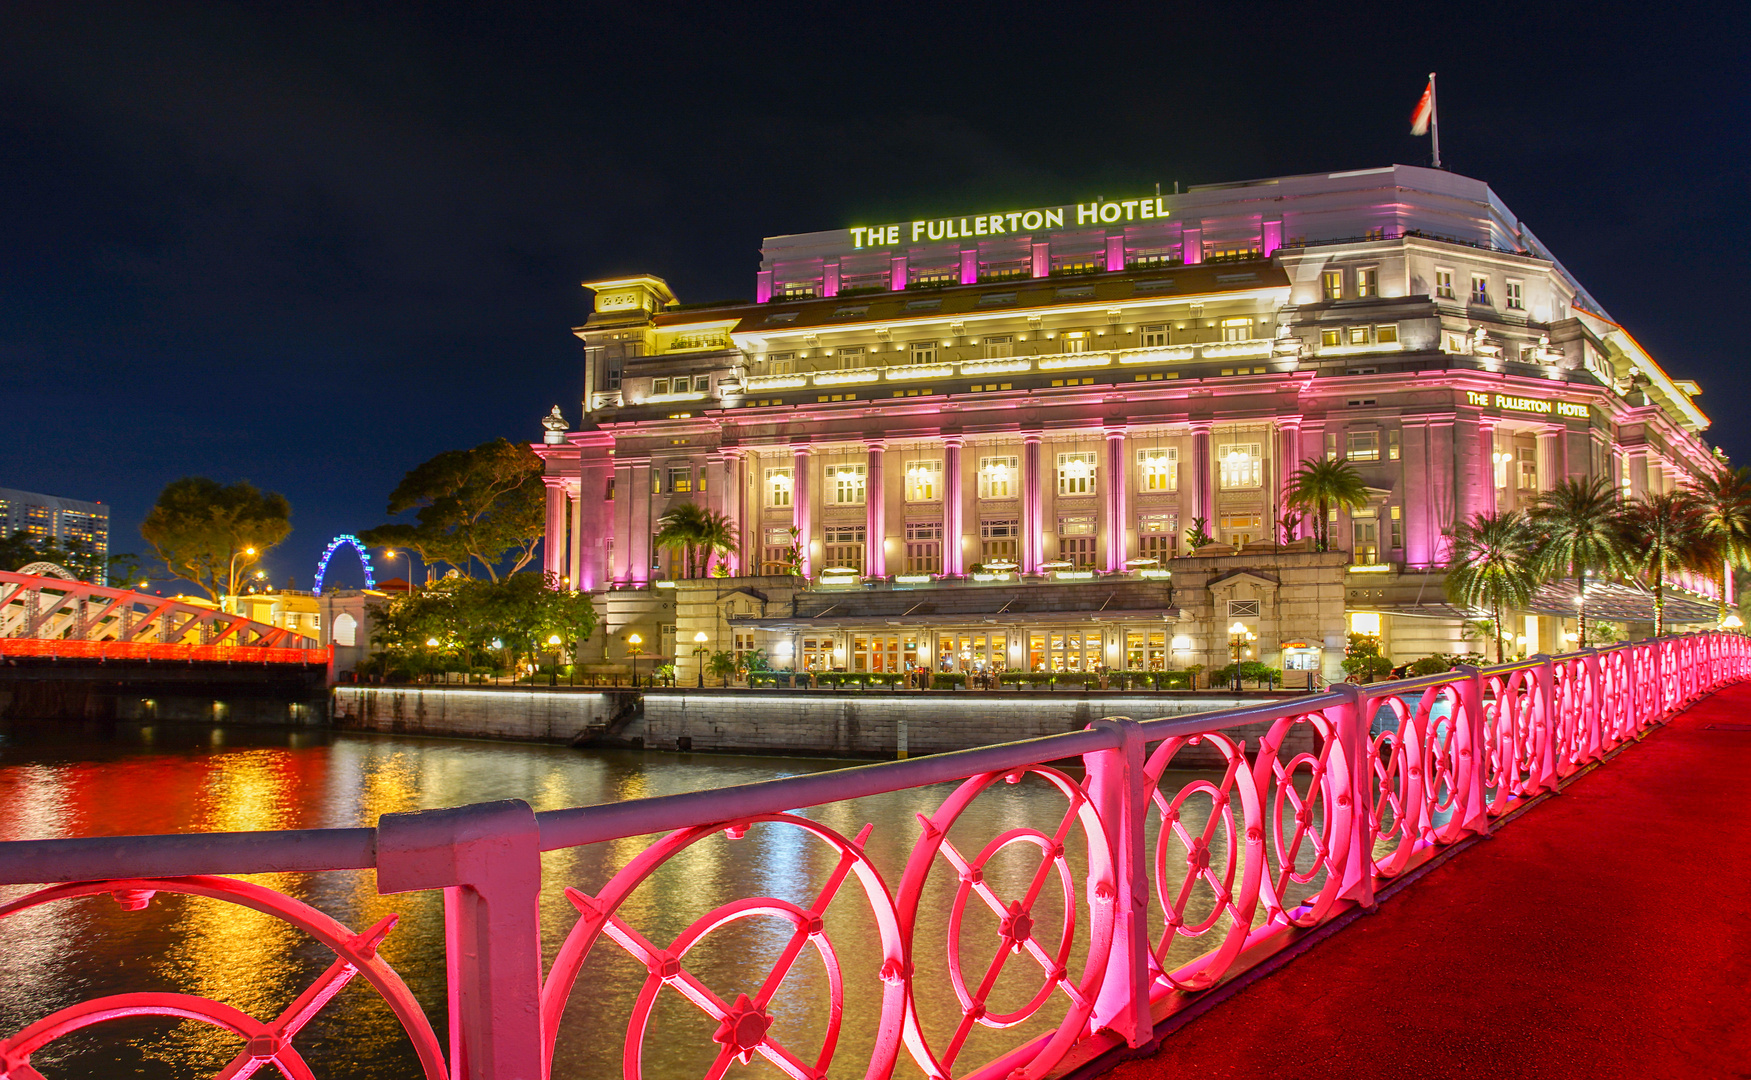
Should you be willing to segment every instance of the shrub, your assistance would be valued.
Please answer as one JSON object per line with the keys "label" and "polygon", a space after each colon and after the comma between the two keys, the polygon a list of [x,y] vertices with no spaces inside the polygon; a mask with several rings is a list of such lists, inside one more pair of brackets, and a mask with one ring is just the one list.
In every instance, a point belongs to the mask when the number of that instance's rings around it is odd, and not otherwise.
{"label": "shrub", "polygon": [[958,672],[938,672],[932,674],[930,688],[934,690],[953,690],[963,688],[966,682],[966,674]]}

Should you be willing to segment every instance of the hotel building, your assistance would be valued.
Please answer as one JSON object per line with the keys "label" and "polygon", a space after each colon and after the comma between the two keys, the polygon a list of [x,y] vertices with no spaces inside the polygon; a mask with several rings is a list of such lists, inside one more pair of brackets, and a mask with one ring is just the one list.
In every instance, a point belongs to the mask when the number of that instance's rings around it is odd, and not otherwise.
{"label": "hotel building", "polygon": [[[101,568],[107,565],[109,532],[109,508],[103,504],[0,487],[0,538],[23,534],[35,543],[50,542],[63,550],[81,553],[89,557]],[[100,572],[97,583],[104,583]]]}
{"label": "hotel building", "polygon": [[[1563,477],[1608,476],[1629,497],[1668,490],[1712,460],[1696,383],[1669,377],[1483,182],[1432,169],[1396,166],[1150,192],[1022,211],[999,210],[766,239],[752,303],[685,307],[657,276],[590,282],[595,311],[581,328],[586,389],[575,428],[556,409],[543,443],[549,498],[546,568],[571,586],[602,594],[604,660],[620,662],[633,632],[656,663],[672,658],[690,683],[698,650],[762,649],[782,667],[1072,670],[1222,666],[1238,655],[1337,678],[1347,630],[1377,631],[1396,659],[1474,648],[1443,592],[1444,533],[1471,513],[1519,508]],[[1330,517],[1331,551],[1314,551],[1312,521],[1285,522],[1284,483],[1302,461],[1345,458],[1367,482],[1368,505]],[[679,560],[652,544],[667,509],[688,500],[729,517],[738,543],[725,578],[685,581]],[[1555,601],[1522,615],[1527,651],[1557,651],[1564,609]],[[1678,604],[1701,619],[1713,605]]]}

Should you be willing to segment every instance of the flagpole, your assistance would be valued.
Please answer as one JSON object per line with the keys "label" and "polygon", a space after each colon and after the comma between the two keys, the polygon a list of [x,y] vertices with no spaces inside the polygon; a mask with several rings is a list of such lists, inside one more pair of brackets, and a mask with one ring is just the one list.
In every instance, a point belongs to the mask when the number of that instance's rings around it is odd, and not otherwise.
{"label": "flagpole", "polygon": [[1438,104],[1435,86],[1436,73],[1431,72],[1429,76],[1430,94],[1430,123],[1432,139],[1433,161],[1433,167],[1438,169],[1442,167],[1440,154],[1438,126]]}

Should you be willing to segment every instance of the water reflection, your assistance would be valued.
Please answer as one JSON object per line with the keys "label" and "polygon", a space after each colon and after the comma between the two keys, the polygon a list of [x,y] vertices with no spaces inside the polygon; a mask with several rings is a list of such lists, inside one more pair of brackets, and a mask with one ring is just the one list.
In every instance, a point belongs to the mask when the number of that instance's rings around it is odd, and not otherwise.
{"label": "water reflection", "polygon": [[[157,726],[18,727],[0,739],[0,839],[368,825],[387,813],[515,797],[547,809],[741,784],[835,767],[830,761],[611,752],[434,739]],[[160,897],[146,911],[126,912],[107,896],[54,905],[0,922],[0,954],[8,958],[8,978],[0,986],[0,1031],[12,1032],[57,1008],[104,994],[153,989],[211,995],[266,1020],[285,1008],[333,956],[281,922],[210,900]],[[736,839],[714,834],[667,860],[627,898],[617,914],[664,949],[693,921],[732,899],[771,895],[810,908],[839,858],[833,847],[793,826],[767,823]],[[258,882],[309,903],[358,931],[394,911],[402,922],[381,948],[445,1037],[442,902],[437,892],[380,897],[371,873],[261,876]],[[927,1037],[940,1054],[949,1045],[960,1015],[950,956],[977,987],[1001,945],[998,917],[976,896],[966,900],[958,942],[949,933],[959,880],[953,866],[938,856],[918,908],[917,998]],[[120,1027],[63,1042],[35,1059],[46,1076],[181,1076],[216,1071],[237,1048],[236,1040],[197,1025],[139,1022],[120,1041]],[[619,1076],[622,1041],[646,971],[619,946],[603,938],[585,963],[559,1032],[554,1074],[560,1078]],[[417,1066],[393,1017],[362,980],[355,980],[296,1040],[319,1074],[385,1078],[417,1075]],[[833,1072],[859,1074],[871,1051],[880,1004],[881,946],[862,891],[854,877],[840,887],[823,920],[845,980],[845,1022]],[[932,815],[954,789],[944,785],[817,807],[801,814],[849,839],[872,823],[866,854],[894,893],[920,833],[918,815]],[[756,996],[793,935],[790,921],[762,915],[721,927],[686,955],[686,967],[725,1001]],[[1054,832],[1067,811],[1063,795],[1037,778],[988,788],[949,829],[948,838],[969,860],[1011,828]],[[653,839],[635,838],[544,855],[543,948],[549,961],[578,918],[562,887],[596,894]],[[715,1023],[669,988],[658,994],[645,1041],[646,1076],[700,1076],[713,1056]],[[771,999],[775,1035],[811,1063],[827,1033],[827,965],[813,948],[805,948]],[[1079,826],[1070,828],[1064,851],[1076,883],[1067,900],[1054,871],[1047,874],[1034,915],[1050,953],[1070,912],[1076,925],[1066,967],[1079,979],[1088,950],[1087,851]],[[975,1029],[960,1060],[964,1067],[1056,1026],[1066,1002],[1057,990],[1039,1017],[1006,1030]],[[1040,870],[1039,848],[1023,843],[992,856],[984,880],[1004,900],[1024,897]],[[1022,1009],[1046,983],[1041,966],[1027,954],[1010,955],[989,999],[994,1013]],[[1186,920],[1203,920],[1215,902],[1213,889],[1194,888]],[[1186,872],[1182,855],[1171,845],[1164,872],[1174,892]],[[1169,963],[1191,958],[1211,944],[1204,939],[1174,942]],[[1208,799],[1187,805],[1185,825],[1200,831]],[[778,1074],[757,1059],[751,1075]],[[1153,933],[1163,931],[1159,906],[1153,906]]]}

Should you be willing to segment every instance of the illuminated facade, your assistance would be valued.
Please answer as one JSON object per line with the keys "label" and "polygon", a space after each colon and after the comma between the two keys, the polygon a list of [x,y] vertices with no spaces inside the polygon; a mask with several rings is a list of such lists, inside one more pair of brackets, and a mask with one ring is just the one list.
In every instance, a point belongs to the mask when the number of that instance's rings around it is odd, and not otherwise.
{"label": "illuminated facade", "polygon": [[52,541],[63,550],[89,553],[100,567],[108,563],[109,509],[105,504],[0,488],[0,538],[22,533],[34,542]]}
{"label": "illuminated facade", "polygon": [[[685,674],[698,631],[717,649],[754,647],[808,666],[1063,669],[1222,666],[1238,652],[1281,666],[1337,672],[1347,623],[1375,627],[1402,658],[1466,648],[1440,585],[1445,533],[1458,516],[1520,507],[1562,477],[1608,476],[1630,496],[1669,489],[1710,460],[1695,383],[1670,378],[1483,183],[1439,170],[1400,166],[1200,187],[1184,192],[767,238],[752,303],[688,309],[654,276],[592,282],[596,311],[576,333],[585,345],[583,424],[548,421],[549,570],[575,587],[606,592],[610,636],[637,629],[649,653],[678,658]],[[666,589],[682,569],[652,541],[667,508],[687,500],[724,514],[735,524],[734,580]],[[1311,551],[1312,522],[1285,523],[1284,482],[1303,460],[1344,457],[1368,483],[1369,505],[1329,521],[1333,552]],[[1555,649],[1561,623],[1550,614],[1527,623],[1528,650]],[[802,579],[783,576],[795,529]]]}

